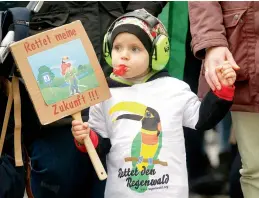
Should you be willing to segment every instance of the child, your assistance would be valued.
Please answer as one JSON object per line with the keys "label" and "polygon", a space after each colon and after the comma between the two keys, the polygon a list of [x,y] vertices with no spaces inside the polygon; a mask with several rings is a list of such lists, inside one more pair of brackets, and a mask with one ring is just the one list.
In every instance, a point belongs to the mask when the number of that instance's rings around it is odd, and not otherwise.
{"label": "child", "polygon": [[[102,149],[106,148],[107,158],[108,176],[105,193],[105,197],[110,198],[143,197],[154,198],[158,197],[171,198],[188,198],[188,187],[184,140],[182,126],[203,130],[210,129],[223,118],[231,106],[234,93],[235,72],[229,64],[225,63],[217,68],[217,74],[222,85],[222,89],[214,93],[210,91],[201,103],[198,98],[190,89],[186,83],[171,77],[162,69],[161,64],[164,60],[164,67],[168,61],[169,47],[166,30],[160,21],[142,9],[125,15],[117,20],[109,29],[106,37],[105,54],[109,63],[109,49],[111,53],[111,60],[114,71],[108,81],[112,95],[110,99],[91,107],[88,123],[82,123],[76,120],[72,121],[72,131],[77,146],[82,152],[87,152],[83,144],[83,139],[89,134],[92,141],[98,152]],[[100,144],[103,138],[109,138],[111,142],[111,148]]]}

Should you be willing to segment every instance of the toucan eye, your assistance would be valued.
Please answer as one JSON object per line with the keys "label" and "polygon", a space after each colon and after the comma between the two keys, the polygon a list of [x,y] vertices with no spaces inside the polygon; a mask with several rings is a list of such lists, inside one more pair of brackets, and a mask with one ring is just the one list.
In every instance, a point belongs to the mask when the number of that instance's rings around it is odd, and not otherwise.
{"label": "toucan eye", "polygon": [[151,117],[151,113],[150,112],[146,112],[146,117],[149,118]]}

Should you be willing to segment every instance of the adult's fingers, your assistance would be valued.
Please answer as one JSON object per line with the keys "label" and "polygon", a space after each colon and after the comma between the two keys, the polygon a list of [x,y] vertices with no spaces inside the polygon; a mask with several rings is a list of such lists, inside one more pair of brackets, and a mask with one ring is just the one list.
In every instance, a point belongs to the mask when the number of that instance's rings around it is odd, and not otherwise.
{"label": "adult's fingers", "polygon": [[208,75],[208,71],[205,71],[205,78],[208,84],[213,91],[215,91],[215,89],[216,89],[209,76]]}
{"label": "adult's fingers", "polygon": [[215,87],[217,87],[215,88],[219,90],[221,89],[221,85],[216,74],[216,70],[215,66],[212,66],[208,68],[208,77],[213,85]]}
{"label": "adult's fingers", "polygon": [[233,57],[231,52],[228,50],[227,49],[226,56],[228,62],[229,60],[229,62],[232,66],[234,70],[239,70],[240,68],[236,63]]}

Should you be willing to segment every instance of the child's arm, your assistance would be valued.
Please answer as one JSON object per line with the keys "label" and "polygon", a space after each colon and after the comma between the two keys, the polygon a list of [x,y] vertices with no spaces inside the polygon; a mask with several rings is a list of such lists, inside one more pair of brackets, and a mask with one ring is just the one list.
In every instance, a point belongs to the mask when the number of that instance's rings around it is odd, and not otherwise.
{"label": "child's arm", "polygon": [[72,123],[72,129],[71,129],[73,136],[74,136],[76,145],[79,150],[83,152],[86,152],[86,149],[84,145],[84,139],[89,135],[94,147],[96,148],[98,145],[99,139],[96,133],[90,129],[90,128],[87,122],[85,122],[83,123],[77,120],[73,120]]}
{"label": "child's arm", "polygon": [[229,63],[230,62],[225,61],[222,65],[216,67],[216,74],[218,78],[222,88],[221,90],[215,90],[214,93],[216,95],[220,98],[231,101],[233,100],[234,92],[234,83],[236,80],[236,73],[235,71]]}
{"label": "child's arm", "polygon": [[222,87],[221,92],[220,92],[222,95],[217,94],[216,96],[215,92],[210,91],[204,98],[201,103],[200,106],[198,114],[198,120],[196,126],[195,124],[195,129],[200,130],[208,130],[212,128],[224,118],[224,117],[230,109],[233,103],[233,98],[234,86],[233,88],[229,87]]}
{"label": "child's arm", "polygon": [[233,86],[236,79],[236,72],[232,69],[228,63],[224,63],[223,65],[218,67],[216,71],[220,82],[222,86],[222,90],[215,90],[215,92],[211,91],[204,97],[200,104],[197,100],[198,98],[194,96],[190,97],[186,105],[187,107],[184,113],[184,118],[183,122],[185,126],[193,128],[200,130],[207,130],[213,128],[218,122],[222,120],[231,107],[233,102],[234,93],[235,87]]}
{"label": "child's arm", "polygon": [[216,69],[216,73],[217,75],[222,88],[219,90],[216,89],[214,92],[209,92],[202,101],[200,108],[199,117],[198,123],[196,124],[195,128],[198,129],[206,130],[215,126],[225,115],[229,110],[232,105],[233,98],[234,96],[234,92],[235,88],[234,85],[236,78],[236,73],[235,71],[229,63],[230,62],[224,62],[223,65],[218,66]]}
{"label": "child's arm", "polygon": [[83,143],[84,138],[89,134],[91,140],[99,155],[103,155],[102,154],[106,155],[109,151],[111,147],[110,139],[108,138],[105,119],[103,115],[99,104],[90,108],[89,123],[83,123],[79,121],[76,120],[72,121],[72,133],[75,139],[75,142],[78,149],[83,152],[87,152],[87,151]]}
{"label": "child's arm", "polygon": [[92,142],[94,147],[96,148],[97,152],[99,155],[103,154],[107,154],[109,151],[111,146],[110,141],[108,138],[104,138],[100,135],[91,129],[90,128],[87,122],[81,123],[81,122],[77,120],[73,120],[72,123],[72,134],[73,134],[76,146],[81,152],[87,152],[86,148],[84,144],[84,139],[89,133],[89,136]]}

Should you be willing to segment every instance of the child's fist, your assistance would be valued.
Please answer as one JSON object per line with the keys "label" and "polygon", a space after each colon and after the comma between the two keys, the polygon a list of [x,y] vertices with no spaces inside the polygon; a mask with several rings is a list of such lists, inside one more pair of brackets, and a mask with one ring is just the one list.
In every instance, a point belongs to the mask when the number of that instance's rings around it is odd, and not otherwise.
{"label": "child's fist", "polygon": [[77,120],[73,120],[72,123],[72,133],[74,137],[80,144],[84,144],[84,140],[90,132],[90,128],[87,122],[85,122],[83,123]]}
{"label": "child's fist", "polygon": [[236,80],[236,73],[234,69],[232,67],[229,62],[225,61],[222,65],[216,67],[216,73],[220,83],[222,84],[220,85],[227,86],[233,86]]}

